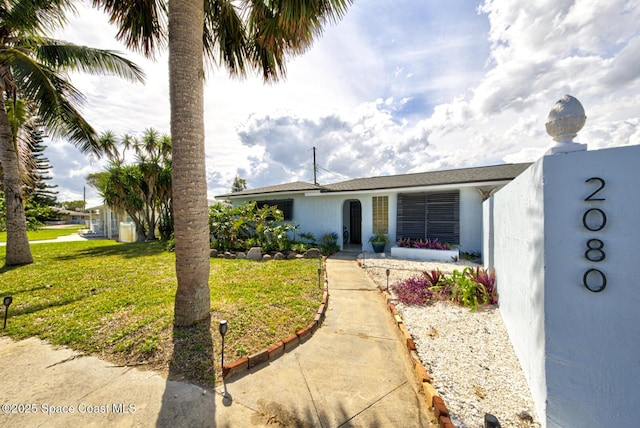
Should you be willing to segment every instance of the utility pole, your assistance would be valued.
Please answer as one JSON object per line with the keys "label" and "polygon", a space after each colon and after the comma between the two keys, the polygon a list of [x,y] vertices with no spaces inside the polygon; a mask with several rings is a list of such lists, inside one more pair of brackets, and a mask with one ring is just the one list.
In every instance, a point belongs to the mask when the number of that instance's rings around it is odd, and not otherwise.
{"label": "utility pole", "polygon": [[313,163],[314,181],[314,185],[318,186],[317,179],[317,173],[316,154],[316,148],[314,145],[313,150]]}

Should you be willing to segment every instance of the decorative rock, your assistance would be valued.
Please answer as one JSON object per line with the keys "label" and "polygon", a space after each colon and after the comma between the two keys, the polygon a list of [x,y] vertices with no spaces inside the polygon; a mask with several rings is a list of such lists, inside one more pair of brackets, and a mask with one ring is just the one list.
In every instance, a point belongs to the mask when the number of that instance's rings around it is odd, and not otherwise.
{"label": "decorative rock", "polygon": [[218,255],[218,251],[215,249],[211,249],[210,253],[210,257],[212,258],[216,258]]}
{"label": "decorative rock", "polygon": [[272,259],[272,256],[268,254],[264,254],[262,258],[263,261],[267,261]]}
{"label": "decorative rock", "polygon": [[252,260],[262,260],[262,248],[260,247],[252,247],[249,251],[246,256],[247,259]]}
{"label": "decorative rock", "polygon": [[284,260],[286,258],[284,254],[280,252],[279,252],[275,254],[274,257],[275,260]]}
{"label": "decorative rock", "polygon": [[290,260],[297,258],[298,255],[294,252],[289,252],[287,256],[287,259]]}
{"label": "decorative rock", "polygon": [[319,249],[315,248],[311,248],[306,251],[304,255],[304,258],[320,258],[322,255],[321,251]]}
{"label": "decorative rock", "polygon": [[246,259],[247,257],[246,253],[242,252],[238,252],[236,256],[237,259]]}
{"label": "decorative rock", "polygon": [[225,251],[224,254],[224,258],[227,259],[231,259],[231,253],[229,251]]}

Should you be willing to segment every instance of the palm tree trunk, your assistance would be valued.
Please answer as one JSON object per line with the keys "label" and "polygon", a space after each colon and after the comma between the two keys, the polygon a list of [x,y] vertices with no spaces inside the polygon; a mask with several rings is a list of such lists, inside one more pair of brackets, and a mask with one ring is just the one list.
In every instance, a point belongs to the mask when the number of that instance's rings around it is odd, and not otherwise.
{"label": "palm tree trunk", "polygon": [[3,100],[0,96],[0,162],[3,166],[4,176],[4,186],[6,209],[7,244],[6,249],[6,265],[22,265],[32,263],[33,259],[29,245],[26,227],[26,220],[19,174],[18,156],[12,141],[11,130]]}
{"label": "palm tree trunk", "polygon": [[170,0],[169,5],[169,65],[172,153],[173,170],[172,175],[174,204],[176,271],[178,285],[175,302],[174,324],[179,326],[190,325],[210,316],[210,293],[208,284],[210,267],[207,192],[204,143],[203,92],[204,77],[203,52],[204,0]]}

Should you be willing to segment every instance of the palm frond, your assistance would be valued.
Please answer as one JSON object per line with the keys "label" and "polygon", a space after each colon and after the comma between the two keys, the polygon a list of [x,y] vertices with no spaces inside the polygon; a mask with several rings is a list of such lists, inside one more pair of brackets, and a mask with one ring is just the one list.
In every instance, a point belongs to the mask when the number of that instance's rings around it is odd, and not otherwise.
{"label": "palm frond", "polygon": [[248,56],[248,41],[246,35],[246,28],[238,8],[230,0],[221,0],[217,1],[205,1],[204,39],[203,37],[205,56],[215,64],[225,66],[231,75],[238,76],[244,76],[246,72],[245,60]]}
{"label": "palm frond", "polygon": [[98,49],[70,44],[52,39],[44,39],[42,43],[37,45],[34,50],[35,56],[42,62],[57,70],[58,69],[68,71],[81,71],[90,74],[98,74],[102,75],[106,73],[121,77],[133,82],[137,81],[144,82],[144,73],[141,68],[131,61],[121,56],[118,52]]}
{"label": "palm frond", "polygon": [[72,0],[15,0],[11,1],[4,1],[0,8],[0,17],[4,29],[35,34],[42,32],[49,31],[61,27],[66,21],[66,16],[68,12],[75,13],[76,10]]}
{"label": "palm frond", "polygon": [[115,24],[119,29],[116,38],[121,41],[129,48],[140,52],[149,57],[153,57],[156,52],[165,48],[167,41],[167,4],[166,0],[93,0],[93,6],[103,9],[110,17],[110,23]]}
{"label": "palm frond", "polygon": [[283,0],[268,2],[261,0],[245,0],[245,7],[249,9],[247,26],[249,34],[250,44],[249,52],[253,65],[262,71],[263,78],[266,82],[277,80],[286,75],[285,63],[289,55],[296,55],[306,52],[311,46],[315,37],[321,36],[324,25],[335,22],[345,14],[348,7],[352,2],[351,0]]}

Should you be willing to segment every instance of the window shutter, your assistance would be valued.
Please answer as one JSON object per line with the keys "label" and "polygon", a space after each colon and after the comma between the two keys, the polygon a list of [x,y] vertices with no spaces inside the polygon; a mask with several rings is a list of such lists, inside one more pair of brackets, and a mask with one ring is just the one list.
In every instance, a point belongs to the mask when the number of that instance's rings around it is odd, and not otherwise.
{"label": "window shutter", "polygon": [[441,242],[458,245],[460,241],[459,232],[459,190],[449,192],[411,193],[398,194],[397,211],[396,240],[405,239],[437,239]]}
{"label": "window shutter", "polygon": [[398,204],[396,240],[409,238],[414,239],[424,239],[426,232],[426,193],[409,193],[407,194],[398,194]]}
{"label": "window shutter", "polygon": [[444,242],[457,245],[460,241],[459,232],[459,191],[453,192],[436,192],[427,194],[427,238],[432,239],[437,238],[440,242]]}

